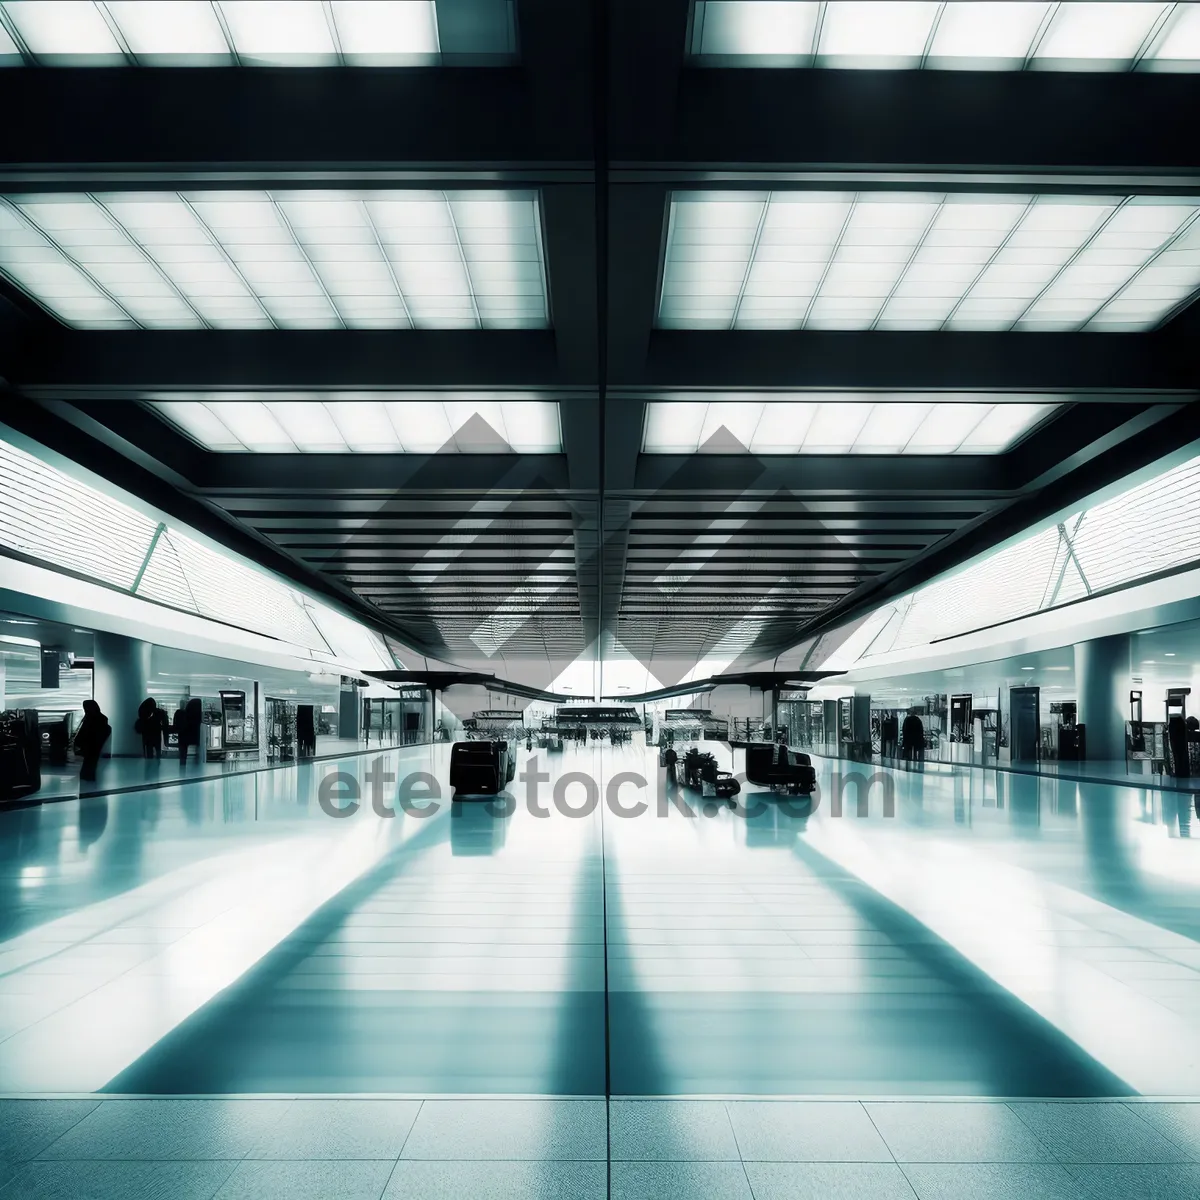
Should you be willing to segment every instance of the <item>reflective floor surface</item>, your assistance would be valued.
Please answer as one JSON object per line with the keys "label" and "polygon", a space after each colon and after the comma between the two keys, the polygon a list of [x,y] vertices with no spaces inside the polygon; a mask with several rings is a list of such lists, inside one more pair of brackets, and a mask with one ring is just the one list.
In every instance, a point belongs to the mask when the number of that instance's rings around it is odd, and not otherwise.
{"label": "reflective floor surface", "polygon": [[[180,763],[177,752],[167,751],[157,758],[123,757],[101,759],[97,769],[97,778],[93,781],[80,780],[81,763],[74,759],[63,765],[43,765],[41,787],[23,801],[42,803],[88,796],[112,795],[117,793],[159,787],[169,783],[244,775],[263,770],[288,769],[284,764],[255,759],[198,760],[193,749],[186,763]],[[315,758],[321,759],[373,751],[377,748],[358,739],[318,735]]]}
{"label": "reflective floor surface", "polygon": [[278,1098],[258,1099],[0,1101],[0,1149],[10,1157],[3,1200],[167,1197],[171,1200],[453,1200],[466,1196],[486,1200],[663,1200],[1011,1200],[1175,1200],[1200,1194],[1200,1104],[1045,1101],[1010,1102],[691,1100],[344,1099]]}
{"label": "reflective floor surface", "polygon": [[[736,808],[666,786],[652,753],[592,743],[557,754],[519,749],[518,777],[498,804],[448,801],[446,746],[420,747],[0,814],[0,1091],[27,1097],[0,1122],[10,1195],[80,1195],[81,1163],[103,1160],[96,1195],[439,1195],[735,1195],[1143,1195],[1190,1194],[1200,1140],[1200,1041],[1200,822],[1187,795],[967,769],[954,774],[877,770],[862,813],[855,781],[823,762],[815,805],[746,788]],[[362,1166],[321,1177],[294,1164],[345,1158]],[[119,1165],[143,1172],[124,1193],[104,1188]],[[321,808],[335,805],[357,789],[361,806],[336,818]],[[478,1159],[507,1163],[481,1188]],[[682,1175],[660,1161],[691,1163]]]}

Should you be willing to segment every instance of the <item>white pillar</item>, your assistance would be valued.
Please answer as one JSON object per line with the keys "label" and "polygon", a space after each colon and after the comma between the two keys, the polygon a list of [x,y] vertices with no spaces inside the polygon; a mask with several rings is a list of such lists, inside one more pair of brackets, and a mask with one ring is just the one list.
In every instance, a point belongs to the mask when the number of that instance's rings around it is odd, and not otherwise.
{"label": "white pillar", "polygon": [[1124,733],[1127,717],[1131,646],[1129,635],[1115,635],[1074,645],[1075,677],[1078,701],[1077,720],[1086,726],[1086,755],[1089,760],[1123,760],[1125,751]]}
{"label": "white pillar", "polygon": [[94,675],[93,696],[112,726],[112,736],[105,748],[105,753],[115,756],[142,756],[142,738],[134,730],[139,705],[147,696],[148,683],[151,677],[151,647],[149,643],[115,634],[96,632],[94,636]]}

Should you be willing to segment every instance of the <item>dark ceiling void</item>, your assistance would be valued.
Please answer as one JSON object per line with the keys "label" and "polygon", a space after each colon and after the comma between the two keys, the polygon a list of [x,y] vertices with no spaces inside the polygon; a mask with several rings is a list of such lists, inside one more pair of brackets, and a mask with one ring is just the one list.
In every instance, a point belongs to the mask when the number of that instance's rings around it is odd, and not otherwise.
{"label": "dark ceiling void", "polygon": [[[196,189],[526,189],[538,193],[549,329],[68,329],[0,277],[0,374],[7,383],[2,420],[298,583],[315,589],[424,655],[541,690],[581,654],[639,659],[668,687],[706,658],[747,671],[817,633],[826,632],[1194,439],[1200,373],[1193,308],[1146,333],[656,329],[671,192],[707,188],[1196,195],[1200,176],[1200,76],[697,68],[686,64],[687,0],[608,0],[600,23],[589,4],[520,0],[518,64],[488,68],[155,70],[11,68],[0,72],[0,105],[26,115],[0,132],[0,194]],[[987,456],[834,454],[643,453],[647,403],[884,392],[1032,397],[1062,407],[1011,449]],[[168,424],[146,402],[150,397],[279,398],[295,392],[332,401],[349,393],[537,399],[558,404],[562,448],[553,454],[241,454],[212,452]]]}

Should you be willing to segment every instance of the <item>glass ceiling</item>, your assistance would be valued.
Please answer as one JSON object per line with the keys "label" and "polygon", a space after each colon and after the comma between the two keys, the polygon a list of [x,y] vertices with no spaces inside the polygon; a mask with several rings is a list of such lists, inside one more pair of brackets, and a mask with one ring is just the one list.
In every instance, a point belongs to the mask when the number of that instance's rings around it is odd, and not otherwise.
{"label": "glass ceiling", "polygon": [[669,329],[1107,330],[1140,331],[1155,328],[1191,299],[1200,284],[1200,199],[1188,197],[778,191],[770,192],[675,192],[672,202],[658,324]]}
{"label": "glass ceiling", "polygon": [[1063,521],[986,556],[954,574],[931,583],[875,611],[857,639],[864,647],[859,659],[926,645],[977,629],[1031,615],[1200,559],[1200,458],[1196,458],[1092,507],[1074,512]]}
{"label": "glass ceiling", "polygon": [[276,639],[316,657],[329,657],[362,669],[391,668],[395,664],[380,635],[232,554],[215,549],[48,464],[17,447],[0,440],[0,547],[137,597]]}
{"label": "glass ceiling", "polygon": [[687,401],[651,402],[647,407],[642,450],[646,453],[735,453],[740,447],[753,454],[957,454],[966,455],[995,454],[1007,450],[1059,407],[1057,403],[963,402],[942,395],[916,396],[906,393],[903,399],[881,396],[874,402],[814,397],[801,401]]}
{"label": "glass ceiling", "polygon": [[1068,0],[1058,3],[1011,0],[950,0],[946,3],[893,0],[832,0],[822,3],[793,0],[695,0],[689,50],[699,65],[905,69],[1123,71],[1200,71],[1200,4]]}
{"label": "glass ceiling", "polygon": [[538,197],[531,191],[442,192],[407,190],[346,192],[317,190],[277,192],[168,192],[19,195],[0,197],[0,273],[71,327],[92,329],[283,328],[546,328],[549,322]]}
{"label": "glass ceiling", "polygon": [[0,4],[0,65],[83,66],[422,66],[461,62],[504,62],[516,54],[516,32],[513,0],[291,0],[3,0]]}
{"label": "glass ceiling", "polygon": [[528,454],[561,453],[562,447],[557,403],[534,401],[434,400],[386,400],[366,394],[355,400],[321,401],[314,397],[231,398],[229,394],[202,399],[150,400],[153,409],[210,451],[226,453],[403,453],[424,454],[519,453]]}

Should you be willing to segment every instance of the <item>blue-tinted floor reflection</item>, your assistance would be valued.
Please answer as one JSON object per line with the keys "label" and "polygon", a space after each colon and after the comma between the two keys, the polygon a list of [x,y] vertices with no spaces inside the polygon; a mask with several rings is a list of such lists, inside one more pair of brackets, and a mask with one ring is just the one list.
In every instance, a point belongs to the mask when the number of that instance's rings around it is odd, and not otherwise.
{"label": "blue-tinted floor reflection", "polygon": [[[316,802],[321,781],[338,766],[363,780],[370,758],[24,810],[0,816],[0,1074],[8,1091],[261,1092],[582,1095],[618,1095],[1041,1095],[1194,1094],[1200,1069],[1200,841],[1190,797],[988,771],[883,772],[894,791],[895,816],[883,816],[881,777],[862,817],[851,794],[836,817],[831,763],[820,764],[821,801],[810,808],[745,791],[743,811],[664,791],[653,753],[595,744],[537,757],[549,775],[533,812],[521,777],[499,811],[474,801],[381,819],[365,801],[355,816],[334,820]],[[619,790],[625,812],[642,799],[647,811],[627,818],[604,806],[580,818],[554,810],[553,781],[570,771],[591,775],[602,795],[618,772],[642,774]],[[388,771],[427,771],[445,784],[447,746],[389,752]],[[575,807],[586,799],[578,782],[567,796]]]}

